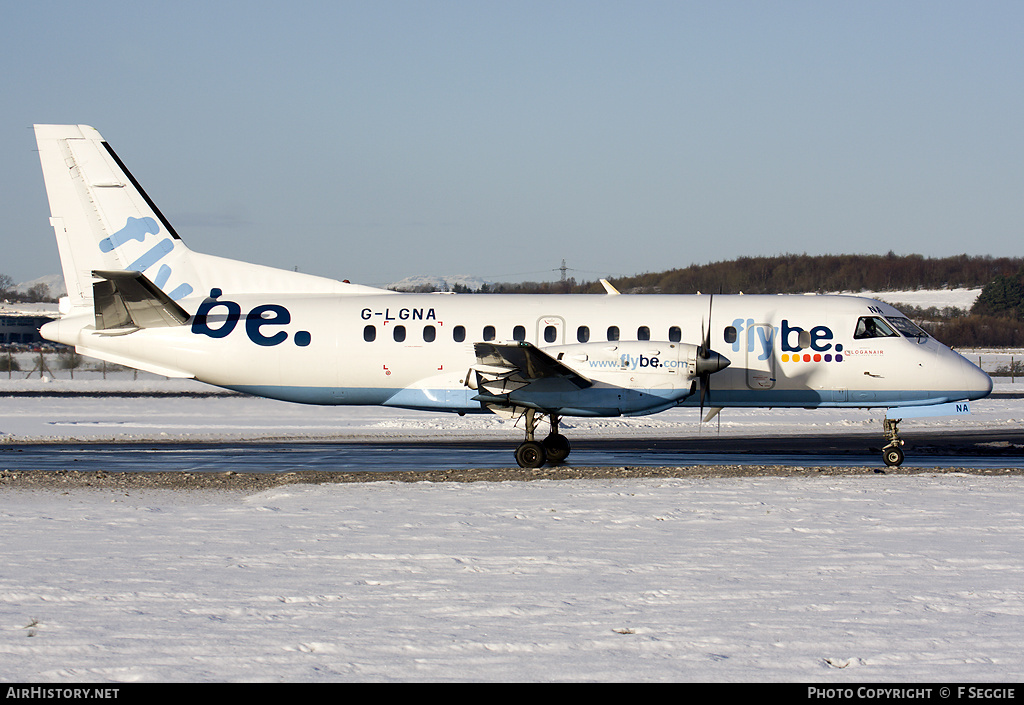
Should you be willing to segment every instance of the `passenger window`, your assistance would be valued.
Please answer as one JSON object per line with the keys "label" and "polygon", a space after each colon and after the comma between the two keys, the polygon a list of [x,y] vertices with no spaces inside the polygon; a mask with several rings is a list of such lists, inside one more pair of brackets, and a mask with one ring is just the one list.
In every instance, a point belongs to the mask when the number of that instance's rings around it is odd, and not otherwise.
{"label": "passenger window", "polygon": [[854,339],[865,339],[887,337],[898,337],[898,335],[882,317],[861,317],[858,320],[854,335]]}
{"label": "passenger window", "polygon": [[669,341],[676,343],[681,342],[681,328],[677,326],[672,326],[669,330]]}
{"label": "passenger window", "polygon": [[521,325],[516,325],[513,330],[513,339],[517,341],[525,341],[526,336],[526,332],[525,327]]}
{"label": "passenger window", "polygon": [[553,343],[557,341],[557,330],[555,326],[546,326],[544,332],[544,338],[545,342],[549,343]]}
{"label": "passenger window", "polygon": [[395,342],[404,342],[406,338],[406,330],[405,326],[400,325],[396,325],[393,330],[393,334]]}
{"label": "passenger window", "polygon": [[649,327],[645,326],[640,326],[637,331],[637,337],[638,341],[646,341],[650,340],[650,331]]}
{"label": "passenger window", "polygon": [[486,341],[491,341],[495,340],[496,336],[496,330],[494,326],[489,325],[484,327],[483,332],[483,339]]}
{"label": "passenger window", "polygon": [[610,326],[607,330],[607,340],[611,342],[618,341],[619,339],[619,328],[616,326]]}
{"label": "passenger window", "polygon": [[587,343],[590,338],[590,332],[588,326],[579,326],[577,332],[577,339],[579,343]]}
{"label": "passenger window", "polygon": [[453,340],[460,343],[465,341],[466,336],[466,332],[465,327],[461,325],[456,325],[453,330]]}
{"label": "passenger window", "polygon": [[376,327],[373,325],[368,325],[364,327],[363,337],[365,342],[373,342],[376,337]]}
{"label": "passenger window", "polygon": [[436,338],[436,330],[434,326],[429,325],[424,327],[423,332],[423,338],[424,342],[433,342]]}
{"label": "passenger window", "polygon": [[735,343],[737,339],[737,330],[734,326],[729,326],[725,328],[724,335],[724,339],[726,343]]}

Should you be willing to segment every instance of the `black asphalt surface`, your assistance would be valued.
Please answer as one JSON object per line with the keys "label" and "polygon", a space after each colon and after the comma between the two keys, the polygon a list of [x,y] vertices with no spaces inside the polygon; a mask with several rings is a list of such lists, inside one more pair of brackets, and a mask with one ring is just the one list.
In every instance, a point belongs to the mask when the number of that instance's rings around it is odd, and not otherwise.
{"label": "black asphalt surface", "polygon": [[[333,472],[444,471],[450,470],[515,468],[513,450],[519,435],[511,435],[506,439],[488,441],[386,442],[226,442],[41,443],[0,445],[0,471],[202,472],[277,473],[303,471]],[[679,466],[748,464],[762,466],[884,466],[881,460],[882,436],[878,434],[790,435],[771,437],[731,437],[708,434],[699,438],[654,439],[646,438],[572,440],[573,450],[565,467]],[[1004,431],[904,432],[905,466],[931,468],[974,467],[1024,467],[1024,430]]]}

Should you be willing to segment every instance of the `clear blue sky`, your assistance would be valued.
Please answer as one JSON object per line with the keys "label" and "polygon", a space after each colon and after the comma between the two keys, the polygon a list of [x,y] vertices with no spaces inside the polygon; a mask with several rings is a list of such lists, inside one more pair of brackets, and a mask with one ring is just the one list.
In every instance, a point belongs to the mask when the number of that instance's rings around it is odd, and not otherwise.
{"label": "clear blue sky", "polygon": [[0,32],[0,190],[3,210],[1,271],[20,281],[60,271],[31,129],[33,122],[92,124],[104,135],[193,249],[362,283],[385,284],[413,274],[476,274],[497,280],[554,279],[562,257],[580,280],[664,269],[749,255],[791,252],[1022,255],[1024,213],[1024,3],[1015,1],[683,2],[365,0],[358,2],[56,2],[36,0],[5,5]]}

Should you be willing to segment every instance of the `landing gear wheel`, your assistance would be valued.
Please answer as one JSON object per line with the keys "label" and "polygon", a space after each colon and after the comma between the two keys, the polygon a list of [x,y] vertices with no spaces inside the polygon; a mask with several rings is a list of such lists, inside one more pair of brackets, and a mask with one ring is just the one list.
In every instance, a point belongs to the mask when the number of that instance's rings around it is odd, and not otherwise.
{"label": "landing gear wheel", "polygon": [[889,447],[884,449],[883,450],[883,459],[887,466],[892,467],[897,467],[901,465],[904,460],[904,454],[901,448],[897,447]]}
{"label": "landing gear wheel", "polygon": [[559,463],[565,460],[570,453],[571,449],[568,439],[563,435],[556,433],[552,433],[545,438],[543,442],[543,447],[546,454],[547,461],[551,463]]}
{"label": "landing gear wheel", "polygon": [[544,448],[542,444],[534,441],[527,441],[518,446],[515,452],[515,457],[519,466],[523,468],[539,468],[546,462],[547,456]]}
{"label": "landing gear wheel", "polygon": [[883,459],[887,466],[892,467],[898,467],[904,460],[904,454],[901,447],[905,443],[899,436],[898,425],[902,419],[891,419],[887,418],[883,420],[885,437],[890,442],[882,449]]}

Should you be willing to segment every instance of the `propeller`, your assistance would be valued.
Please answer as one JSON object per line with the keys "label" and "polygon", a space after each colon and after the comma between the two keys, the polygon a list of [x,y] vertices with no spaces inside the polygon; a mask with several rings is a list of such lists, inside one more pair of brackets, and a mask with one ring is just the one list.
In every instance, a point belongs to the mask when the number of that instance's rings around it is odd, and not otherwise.
{"label": "propeller", "polygon": [[732,363],[729,359],[711,349],[712,314],[713,304],[713,293],[710,296],[706,330],[705,329],[705,322],[702,318],[701,343],[697,350],[696,371],[700,380],[700,411],[702,418],[705,403],[711,400],[710,378],[712,374],[728,367]]}

